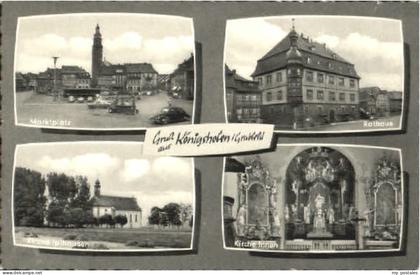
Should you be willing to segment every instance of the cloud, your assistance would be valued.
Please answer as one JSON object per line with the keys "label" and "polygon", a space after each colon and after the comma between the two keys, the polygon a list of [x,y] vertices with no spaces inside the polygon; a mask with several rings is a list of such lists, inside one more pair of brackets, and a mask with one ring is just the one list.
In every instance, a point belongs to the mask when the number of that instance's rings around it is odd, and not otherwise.
{"label": "cloud", "polygon": [[143,176],[149,172],[150,168],[150,164],[148,160],[142,159],[128,159],[130,160],[125,160],[121,174],[123,181],[127,182],[131,182],[137,180],[138,180]]}
{"label": "cloud", "polygon": [[261,58],[265,54],[281,40],[287,33],[283,29],[268,22],[263,19],[256,19],[246,20],[236,20],[228,21],[226,29],[225,62],[243,76],[249,78],[255,68],[257,59]]}
{"label": "cloud", "polygon": [[[334,26],[323,25],[318,28],[323,30],[323,33],[318,33],[311,38],[321,43],[326,43],[328,47],[348,61],[355,64],[356,70],[361,77],[361,85],[365,86],[372,85],[378,86],[384,89],[395,90],[402,90],[403,56],[403,46],[402,42],[395,42],[401,39],[398,37],[393,37],[393,42],[385,41],[381,41],[381,36],[367,30],[363,33],[359,32],[351,32],[340,36],[334,32]],[[232,69],[236,69],[242,76],[247,77],[252,73],[256,66],[256,61],[264,55],[286,36],[287,32],[279,26],[272,24],[261,19],[246,19],[242,20],[232,20],[227,23],[226,34],[226,62]]]}
{"label": "cloud", "polygon": [[91,154],[86,154],[75,156],[71,158],[52,158],[49,156],[44,156],[37,162],[37,166],[38,166],[45,171],[50,172],[60,172],[73,175],[85,175],[91,177],[96,177],[99,175],[110,173],[119,167],[119,160],[110,156],[110,155],[103,153],[89,153]]}

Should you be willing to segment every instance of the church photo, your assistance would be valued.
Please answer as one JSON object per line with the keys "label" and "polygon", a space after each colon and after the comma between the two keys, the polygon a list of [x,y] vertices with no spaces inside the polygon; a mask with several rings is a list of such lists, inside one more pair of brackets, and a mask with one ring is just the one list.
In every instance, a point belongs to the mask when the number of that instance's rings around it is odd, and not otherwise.
{"label": "church photo", "polygon": [[18,246],[60,250],[125,251],[146,251],[191,250],[194,228],[195,191],[193,173],[193,163],[191,158],[160,157],[142,156],[142,143],[108,142],[63,142],[19,145],[16,150],[15,174],[13,184],[13,202],[14,244]]}
{"label": "church photo", "polygon": [[302,145],[280,144],[274,152],[226,158],[223,189],[223,220],[224,244],[226,249],[233,249],[259,251],[303,253],[375,252],[400,251],[403,239],[404,209],[404,180],[402,172],[401,150],[394,148],[333,144],[308,144]]}
{"label": "church photo", "polygon": [[18,23],[15,48],[14,87],[16,124],[23,126],[66,129],[119,130],[145,129],[151,127],[173,124],[192,124],[195,92],[195,44],[192,18],[153,14],[114,13],[68,14],[20,17]]}
{"label": "church photo", "polygon": [[278,132],[319,133],[366,132],[400,130],[402,125],[404,100],[404,57],[402,27],[401,21],[381,18],[353,16],[309,16],[278,16],[249,18],[228,20],[226,26],[225,55],[225,101],[227,122],[236,123],[258,123],[273,124]]}

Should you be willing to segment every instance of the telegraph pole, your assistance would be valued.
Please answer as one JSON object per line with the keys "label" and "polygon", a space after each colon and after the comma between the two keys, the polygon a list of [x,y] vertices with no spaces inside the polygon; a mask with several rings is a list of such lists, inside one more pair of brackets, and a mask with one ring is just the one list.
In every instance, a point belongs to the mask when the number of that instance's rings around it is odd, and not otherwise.
{"label": "telegraph pole", "polygon": [[56,85],[56,64],[59,57],[57,56],[53,56],[52,59],[53,57],[54,67],[54,75],[53,86],[54,100],[56,101],[58,98],[58,93]]}

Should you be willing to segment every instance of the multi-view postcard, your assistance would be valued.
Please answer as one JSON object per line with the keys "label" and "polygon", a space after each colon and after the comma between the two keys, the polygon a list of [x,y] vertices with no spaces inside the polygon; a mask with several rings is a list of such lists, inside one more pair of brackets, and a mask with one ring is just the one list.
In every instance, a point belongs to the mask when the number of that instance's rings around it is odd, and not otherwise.
{"label": "multi-view postcard", "polygon": [[405,204],[402,170],[401,151],[395,148],[334,144],[279,144],[274,152],[226,158],[223,191],[224,248],[230,249],[260,251],[298,253],[383,252],[399,251],[401,247]]}
{"label": "multi-view postcard", "polygon": [[193,22],[191,18],[161,15],[120,13],[100,14],[91,13],[22,17],[18,18],[15,54],[15,119],[18,126],[68,129],[107,130],[144,129],[158,125],[177,124],[190,124],[193,120],[193,113],[195,90],[195,56]]}
{"label": "multi-view postcard", "polygon": [[299,133],[318,132],[322,133],[401,130],[404,101],[404,68],[402,26],[400,20],[366,17],[324,16],[281,16],[228,20],[226,25],[225,56],[225,101],[227,122],[236,123],[261,123],[274,124],[277,131]]}
{"label": "multi-view postcard", "polygon": [[194,167],[192,158],[158,157],[142,156],[142,143],[126,142],[69,142],[65,143],[45,143],[18,145],[15,154],[15,161],[12,208],[14,245],[18,246],[59,250],[108,251],[146,251],[191,250],[193,241],[195,205]]}

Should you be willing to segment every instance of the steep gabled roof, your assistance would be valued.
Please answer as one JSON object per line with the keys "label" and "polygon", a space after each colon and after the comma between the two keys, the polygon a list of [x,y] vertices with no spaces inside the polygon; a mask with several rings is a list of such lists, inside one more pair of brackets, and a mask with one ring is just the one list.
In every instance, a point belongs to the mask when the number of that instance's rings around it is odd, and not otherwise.
{"label": "steep gabled roof", "polygon": [[129,63],[124,65],[127,73],[157,73],[152,64],[148,63]]}
{"label": "steep gabled roof", "polygon": [[225,67],[225,87],[234,89],[239,92],[260,92],[259,88],[258,87],[258,82],[246,79],[238,74],[237,75],[236,70],[231,70],[226,64]]}
{"label": "steep gabled roof", "polygon": [[[326,44],[322,44],[302,35],[299,35],[297,41],[297,47],[302,55],[303,63],[305,67],[332,73],[358,78],[360,78],[357,74],[352,63],[349,62],[336,53],[329,49]],[[287,59],[286,54],[291,46],[290,37],[289,39],[290,33],[285,37],[261,58],[257,62],[257,67],[251,76],[256,76],[280,69],[287,65]],[[312,62],[307,62],[309,56]]]}
{"label": "steep gabled roof", "polygon": [[141,211],[141,209],[138,204],[136,198],[112,196],[102,195],[98,195],[100,196],[94,196],[91,200],[93,206],[112,207],[116,210]]}

